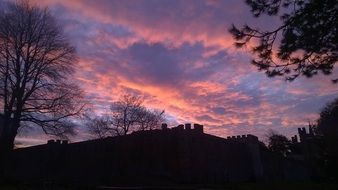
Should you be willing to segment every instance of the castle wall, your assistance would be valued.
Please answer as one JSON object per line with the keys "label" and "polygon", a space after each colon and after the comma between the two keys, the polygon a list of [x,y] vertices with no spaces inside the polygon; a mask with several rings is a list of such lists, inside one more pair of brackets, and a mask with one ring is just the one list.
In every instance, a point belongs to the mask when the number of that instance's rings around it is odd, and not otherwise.
{"label": "castle wall", "polygon": [[292,176],[292,174],[284,174],[285,168],[293,168],[293,165],[262,151],[257,137],[252,135],[234,136],[225,139],[203,133],[203,126],[186,124],[171,129],[163,125],[162,130],[140,131],[129,135],[69,144],[65,141],[48,141],[49,144],[15,150],[12,155],[10,163],[6,172],[8,176],[18,180],[58,181],[72,183],[105,184],[145,184],[190,183],[216,183],[239,182],[283,179],[287,176]]}

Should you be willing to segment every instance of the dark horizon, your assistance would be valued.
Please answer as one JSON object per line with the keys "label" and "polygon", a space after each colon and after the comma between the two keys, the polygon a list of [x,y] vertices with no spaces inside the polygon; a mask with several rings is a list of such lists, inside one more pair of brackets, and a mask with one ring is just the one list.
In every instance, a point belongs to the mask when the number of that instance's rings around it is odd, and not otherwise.
{"label": "dark horizon", "polygon": [[317,147],[315,143],[317,139],[311,131],[305,132],[299,128],[300,141],[292,139],[292,151],[285,157],[269,150],[259,141],[257,137],[249,134],[224,138],[220,138],[203,132],[203,125],[186,123],[175,127],[168,128],[167,124],[162,124],[161,129],[137,131],[127,135],[111,137],[76,143],[70,143],[58,140],[49,140],[47,144],[14,150],[7,165],[4,169],[6,180],[18,183],[25,181],[37,188],[44,183],[50,183],[51,188],[65,185],[71,188],[89,188],[100,189],[99,187],[132,189],[137,187],[143,189],[161,187],[165,187],[197,189],[201,186],[214,188],[237,184],[276,182],[284,181],[289,182],[294,181],[300,183],[308,182],[312,180],[322,180],[322,174],[312,163],[315,156],[308,157],[308,153],[315,153]]}

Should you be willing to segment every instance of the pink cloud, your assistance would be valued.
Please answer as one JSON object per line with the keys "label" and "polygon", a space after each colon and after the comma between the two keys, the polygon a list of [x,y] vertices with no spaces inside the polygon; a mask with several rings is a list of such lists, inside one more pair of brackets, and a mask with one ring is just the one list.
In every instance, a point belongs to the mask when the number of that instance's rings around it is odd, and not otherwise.
{"label": "pink cloud", "polygon": [[[77,72],[75,76],[99,112],[108,108],[110,103],[124,93],[134,93],[144,97],[146,106],[158,109],[164,109],[172,119],[171,124],[190,122],[205,124],[207,132],[220,136],[237,135],[252,133],[262,137],[270,129],[278,130],[290,136],[296,132],[296,128],[307,124],[308,119],[314,119],[319,109],[327,101],[333,98],[337,91],[325,78],[301,79],[292,83],[285,83],[281,78],[271,79],[267,78],[254,67],[249,64],[250,59],[249,52],[236,50],[233,46],[233,41],[227,30],[231,23],[242,23],[253,19],[242,2],[234,1],[173,1],[95,1],[78,0],[65,1],[48,0],[35,2],[42,6],[49,6],[53,14],[64,23],[66,32],[78,50],[80,59]],[[256,23],[261,26],[267,23]]]}

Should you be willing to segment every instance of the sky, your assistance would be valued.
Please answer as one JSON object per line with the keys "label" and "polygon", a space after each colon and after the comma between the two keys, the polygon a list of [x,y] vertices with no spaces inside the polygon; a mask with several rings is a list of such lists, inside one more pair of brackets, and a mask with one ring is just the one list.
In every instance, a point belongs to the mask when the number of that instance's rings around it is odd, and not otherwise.
{"label": "sky", "polygon": [[[91,101],[98,112],[106,110],[110,104],[124,94],[134,94],[144,98],[144,105],[150,108],[165,110],[170,126],[188,122],[203,124],[206,133],[224,137],[234,135],[253,134],[264,140],[268,131],[273,130],[288,136],[296,134],[298,127],[306,127],[309,122],[315,121],[322,107],[337,96],[338,86],[331,83],[334,76],[325,76],[319,75],[309,79],[302,77],[290,83],[281,78],[268,78],[249,63],[253,56],[248,49],[237,49],[233,46],[234,41],[228,31],[233,23],[238,26],[246,23],[261,29],[273,28],[279,24],[278,19],[264,17],[260,19],[254,19],[244,1],[232,0],[72,0],[58,1],[54,0],[34,1],[39,6],[48,8],[62,26],[71,43],[76,47],[79,58],[76,74],[74,76],[86,93],[86,97]],[[21,133],[16,142],[26,145],[44,143],[49,138],[39,133]],[[78,136],[74,137],[75,141],[88,139],[88,133],[80,127]]]}

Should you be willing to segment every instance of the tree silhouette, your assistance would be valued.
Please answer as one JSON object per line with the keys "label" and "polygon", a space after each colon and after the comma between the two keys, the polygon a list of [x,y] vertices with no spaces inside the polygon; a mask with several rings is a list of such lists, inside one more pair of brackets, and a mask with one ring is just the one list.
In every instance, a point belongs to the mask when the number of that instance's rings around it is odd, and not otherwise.
{"label": "tree silhouette", "polygon": [[137,96],[128,95],[124,95],[117,101],[116,101],[111,105],[110,112],[103,116],[94,116],[87,113],[87,118],[86,125],[89,129],[91,133],[95,135],[98,138],[104,138],[108,136],[120,136],[125,135],[132,131],[137,131],[150,130],[154,129],[159,128],[161,124],[164,120],[164,111],[153,110],[149,109],[142,105],[143,100]]}
{"label": "tree silhouette", "polygon": [[320,118],[318,120],[318,125],[317,127],[320,133],[321,133],[329,138],[337,138],[338,136],[338,98],[336,99],[325,106],[322,110],[320,114]]}
{"label": "tree silhouette", "polygon": [[317,132],[322,136],[326,146],[326,158],[323,158],[328,161],[327,162],[327,166],[329,173],[329,175],[337,180],[338,180],[338,175],[337,173],[338,167],[338,116],[338,98],[326,105],[323,109],[320,114],[320,117],[317,122]]}
{"label": "tree silhouette", "polygon": [[12,149],[15,137],[19,128],[25,125],[40,126],[46,134],[50,134],[62,136],[67,133],[72,133],[72,123],[68,118],[80,113],[84,105],[81,100],[82,96],[82,92],[78,86],[72,82],[70,77],[74,72],[76,57],[75,49],[69,43],[63,32],[62,28],[57,22],[47,9],[43,9],[31,5],[26,1],[19,1],[15,3],[8,3],[4,11],[0,13],[0,94],[1,100],[0,104],[3,108],[3,123],[0,135],[0,151],[7,151]]}
{"label": "tree silhouette", "polygon": [[142,131],[147,130],[151,130],[159,128],[160,126],[164,121],[165,120],[164,115],[164,111],[155,110],[151,110],[143,106],[142,105],[140,109],[138,109],[137,118],[135,124],[137,130],[141,130]]}
{"label": "tree silhouette", "polygon": [[139,117],[138,115],[141,110],[141,107],[142,101],[139,97],[135,96],[128,95],[124,95],[120,100],[113,103],[111,107],[112,116],[111,125],[112,123],[112,128],[117,135],[126,135],[131,129],[137,121]]}
{"label": "tree silhouette", "polygon": [[113,133],[113,132],[110,127],[111,119],[109,116],[99,116],[86,113],[85,116],[85,125],[89,130],[89,132],[95,136],[95,138],[103,139],[109,136],[114,136],[117,134]]}
{"label": "tree silhouette", "polygon": [[[253,46],[252,51],[257,57],[251,61],[261,71],[265,71],[268,77],[281,76],[285,76],[286,80],[291,81],[301,75],[308,77],[315,75],[320,71],[326,75],[331,74],[332,70],[338,59],[338,46],[337,42],[338,36],[338,8],[336,0],[324,0],[320,1],[312,0],[246,0],[246,3],[251,7],[251,11],[255,17],[259,17],[265,14],[269,16],[280,16],[281,25],[274,29],[269,31],[260,30],[246,25],[240,29],[233,25],[230,31],[236,41],[235,46],[241,47],[247,44],[253,39],[257,40],[258,44]],[[337,82],[338,78],[332,81]]]}
{"label": "tree silhouette", "polygon": [[286,136],[279,134],[278,134],[274,132],[270,132],[268,135],[268,149],[273,152],[277,153],[285,157],[286,157],[289,152],[290,154],[290,147],[291,143]]}

